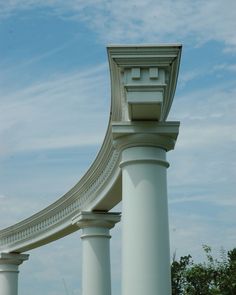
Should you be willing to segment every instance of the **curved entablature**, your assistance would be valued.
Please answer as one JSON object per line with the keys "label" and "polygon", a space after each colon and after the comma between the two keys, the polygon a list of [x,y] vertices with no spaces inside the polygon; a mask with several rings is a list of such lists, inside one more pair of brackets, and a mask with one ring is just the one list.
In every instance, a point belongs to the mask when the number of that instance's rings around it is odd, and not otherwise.
{"label": "curved entablature", "polygon": [[[77,184],[62,197],[45,209],[14,225],[0,231],[0,252],[23,252],[48,243],[79,229],[71,220],[82,211],[108,211],[121,201],[121,175],[119,166],[120,162],[120,148],[117,148],[117,137],[120,133],[120,126],[126,125],[125,132],[142,133],[146,132],[144,126],[149,125],[149,134],[156,134],[161,132],[162,126],[168,115],[174,95],[178,73],[181,51],[181,45],[168,45],[150,46],[108,46],[108,52],[111,80],[111,110],[109,123],[106,135],[102,146],[94,162],[86,173]],[[178,123],[171,122],[168,126],[170,142],[175,142],[178,127]],[[173,148],[171,143],[167,149]],[[122,127],[122,137],[124,132]]]}

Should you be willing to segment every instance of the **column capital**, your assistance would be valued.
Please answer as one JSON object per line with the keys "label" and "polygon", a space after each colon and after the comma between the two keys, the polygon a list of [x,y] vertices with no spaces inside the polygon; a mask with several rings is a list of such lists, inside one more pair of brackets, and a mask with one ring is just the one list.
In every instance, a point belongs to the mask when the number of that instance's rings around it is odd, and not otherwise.
{"label": "column capital", "polygon": [[4,264],[5,265],[11,264],[12,265],[19,265],[23,263],[24,261],[28,260],[29,256],[29,254],[25,254],[11,253],[0,253],[0,265]]}
{"label": "column capital", "polygon": [[130,121],[128,122],[113,122],[112,127],[113,143],[116,148],[123,150],[130,147],[145,146],[149,146],[158,147],[163,149],[167,151],[174,149],[175,144],[179,131],[180,122],[150,122],[146,121],[138,122]]}
{"label": "column capital", "polygon": [[79,228],[84,229],[82,228],[96,227],[100,227],[109,229],[114,228],[115,224],[119,222],[121,218],[121,214],[119,213],[95,212],[97,213],[93,212],[82,211],[76,216],[72,219],[72,224],[76,224]]}

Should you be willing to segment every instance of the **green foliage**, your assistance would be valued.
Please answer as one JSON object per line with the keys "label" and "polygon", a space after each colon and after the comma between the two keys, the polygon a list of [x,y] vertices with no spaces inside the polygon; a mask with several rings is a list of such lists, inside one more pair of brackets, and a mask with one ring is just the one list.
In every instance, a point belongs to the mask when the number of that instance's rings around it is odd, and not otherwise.
{"label": "green foliage", "polygon": [[212,252],[209,246],[204,245],[203,247],[206,257],[206,262],[200,263],[194,263],[190,255],[181,257],[178,261],[174,258],[171,266],[172,282],[172,295],[236,295],[236,248],[226,253],[222,248],[221,251],[220,259],[216,259],[212,256]]}

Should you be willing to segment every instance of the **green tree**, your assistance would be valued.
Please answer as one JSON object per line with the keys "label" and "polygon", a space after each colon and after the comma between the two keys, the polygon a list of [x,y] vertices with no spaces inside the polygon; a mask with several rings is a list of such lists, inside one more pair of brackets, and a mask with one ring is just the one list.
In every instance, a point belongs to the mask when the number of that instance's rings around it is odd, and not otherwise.
{"label": "green tree", "polygon": [[206,255],[206,261],[202,263],[195,263],[192,259],[191,255],[180,257],[180,259],[176,260],[174,255],[173,261],[171,266],[172,280],[172,295],[236,295],[236,248],[226,253],[222,248],[221,255],[220,259],[216,259],[212,256],[212,252],[209,246],[204,245],[203,249]]}

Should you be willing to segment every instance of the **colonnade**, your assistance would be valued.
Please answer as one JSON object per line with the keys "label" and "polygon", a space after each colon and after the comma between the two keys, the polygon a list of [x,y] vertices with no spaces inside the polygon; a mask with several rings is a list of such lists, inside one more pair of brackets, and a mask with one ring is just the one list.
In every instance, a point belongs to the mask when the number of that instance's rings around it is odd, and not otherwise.
{"label": "colonnade", "polygon": [[[122,295],[171,295],[169,240],[166,172],[169,165],[166,159],[166,151],[174,148],[174,141],[170,133],[161,132],[149,134],[138,133],[128,134],[119,129],[118,133],[114,125],[114,147],[121,149],[121,158],[120,167],[122,171]],[[82,212],[72,219],[72,223],[77,225],[82,231],[81,237],[83,246],[82,269],[82,295],[111,295],[110,251],[109,247],[110,231],[121,218],[120,213],[98,212]],[[0,295],[17,295],[18,273],[18,266],[29,258],[27,254],[0,253]],[[163,131],[169,126],[163,126]]]}
{"label": "colonnade", "polygon": [[[179,129],[179,122],[170,122],[166,121],[172,103],[177,82],[181,51],[181,45],[108,46],[108,54],[111,77],[112,103],[108,130],[101,150],[86,178],[79,182],[76,190],[72,189],[68,194],[61,198],[60,205],[70,204],[69,209],[63,208],[62,213],[50,218],[47,227],[42,220],[39,224],[50,237],[45,237],[50,241],[63,236],[60,226],[51,238],[50,225],[52,232],[56,227],[56,220],[61,226],[65,217],[66,235],[77,227],[82,231],[81,237],[83,246],[82,269],[82,295],[111,295],[110,248],[109,249],[110,231],[122,218],[122,295],[171,295],[171,287],[168,214],[167,195],[167,169],[169,165],[166,159],[166,153],[174,148]],[[18,275],[18,266],[29,258],[27,254],[7,253],[0,253],[0,295],[17,295]],[[100,209],[103,203],[102,210],[108,211],[118,203],[122,198],[122,214],[116,213],[95,211]],[[5,249],[19,249],[19,252],[33,248],[21,244],[14,248],[16,240],[12,239],[10,244],[13,248],[9,248],[7,243]],[[82,211],[70,220],[73,213],[86,206],[90,206],[87,212]],[[30,246],[37,242],[40,247],[45,241],[39,239],[35,242],[31,240]],[[79,203],[70,203],[75,200],[81,202],[81,207],[76,207]],[[49,206],[45,212],[49,215],[52,210]],[[14,237],[16,233],[7,235],[6,239]],[[51,207],[56,210],[58,203]],[[122,181],[120,181],[120,171],[122,176]],[[32,226],[36,233],[38,229]],[[29,223],[26,219],[25,226]]]}

